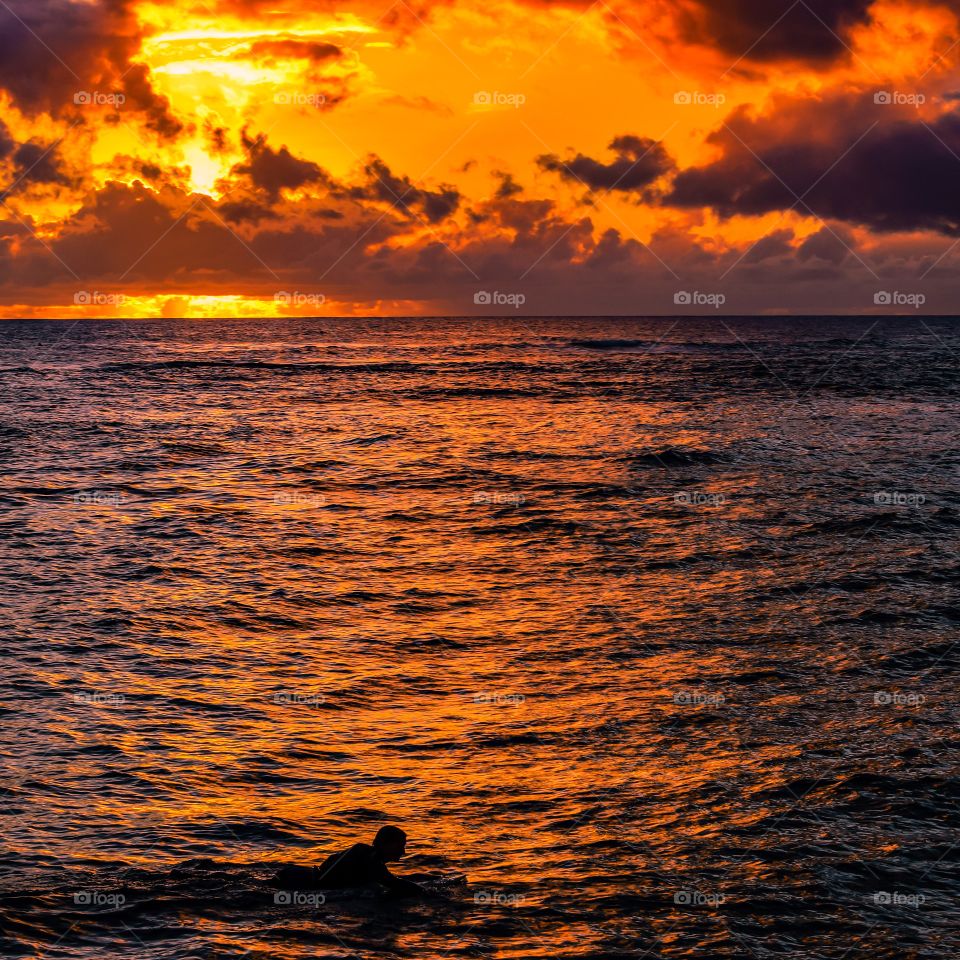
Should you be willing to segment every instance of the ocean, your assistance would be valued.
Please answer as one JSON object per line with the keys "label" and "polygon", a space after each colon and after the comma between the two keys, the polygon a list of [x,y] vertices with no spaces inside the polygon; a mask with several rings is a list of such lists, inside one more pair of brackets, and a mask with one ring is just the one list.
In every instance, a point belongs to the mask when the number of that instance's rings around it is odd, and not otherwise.
{"label": "ocean", "polygon": [[[7,957],[77,958],[410,958],[939,958],[960,953],[960,736],[958,732],[960,431],[960,327],[955,320],[922,318],[509,319],[7,322],[0,329],[3,643],[0,676],[0,944]],[[265,883],[280,863],[317,863],[329,852],[369,838],[386,822],[409,832],[408,857],[395,872],[467,875],[438,900],[399,902],[375,894],[283,897]]]}

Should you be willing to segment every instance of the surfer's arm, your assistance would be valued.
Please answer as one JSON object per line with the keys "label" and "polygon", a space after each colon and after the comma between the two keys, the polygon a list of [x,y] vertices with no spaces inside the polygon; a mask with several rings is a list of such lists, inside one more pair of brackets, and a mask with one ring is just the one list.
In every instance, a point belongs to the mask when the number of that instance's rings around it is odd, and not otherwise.
{"label": "surfer's arm", "polygon": [[428,889],[411,880],[393,875],[386,867],[378,881],[388,888],[391,892],[400,896],[411,897],[430,898],[433,894]]}

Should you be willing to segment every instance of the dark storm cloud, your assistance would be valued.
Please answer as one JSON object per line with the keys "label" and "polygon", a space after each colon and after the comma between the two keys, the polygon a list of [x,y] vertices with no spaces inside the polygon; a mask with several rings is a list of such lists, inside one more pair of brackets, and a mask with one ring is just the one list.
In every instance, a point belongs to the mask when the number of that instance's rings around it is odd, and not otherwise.
{"label": "dark storm cloud", "polygon": [[343,52],[339,46],[331,43],[290,39],[256,41],[249,48],[250,55],[257,58],[302,59],[317,63],[341,57]]}
{"label": "dark storm cloud", "polygon": [[793,249],[791,242],[794,236],[793,231],[788,229],[781,229],[762,237],[747,253],[744,257],[744,263],[758,263],[793,254]]}
{"label": "dark storm cloud", "polygon": [[0,160],[10,159],[12,168],[7,182],[0,190],[0,199],[26,191],[33,185],[50,185],[69,186],[74,184],[74,179],[67,174],[63,167],[63,162],[59,152],[59,143],[45,143],[35,140],[17,144],[6,125],[0,120]]}
{"label": "dark storm cloud", "polygon": [[829,61],[847,53],[848,33],[853,26],[869,22],[873,0],[697,0],[701,13],[683,25],[686,38],[718,47],[734,60],[743,59],[766,61],[789,59],[812,61]]}
{"label": "dark storm cloud", "polygon": [[327,175],[317,164],[293,156],[284,145],[277,151],[267,145],[265,136],[251,137],[244,131],[241,141],[248,156],[247,163],[238,165],[233,168],[234,173],[248,176],[253,186],[267,195],[271,201],[276,201],[283,189],[296,189],[308,183],[327,182]]}
{"label": "dark storm cloud", "polygon": [[[65,220],[61,234],[50,246],[55,256],[30,236],[18,254],[0,244],[0,283],[15,280],[20,287],[41,287],[70,281],[70,270],[88,282],[108,284],[113,288],[155,292],[190,276],[198,289],[235,291],[238,276],[243,278],[249,290],[275,290],[279,275],[304,284],[324,277],[329,289],[339,286],[353,297],[447,298],[457,303],[466,282],[472,290],[477,279],[441,242],[388,248],[385,241],[419,228],[405,216],[384,216],[379,199],[357,199],[350,184],[335,187],[341,209],[333,209],[328,198],[268,209],[243,201],[195,203],[196,195],[172,184],[156,190],[139,183],[111,182],[88,197],[82,208]],[[515,277],[517,260],[533,265],[540,258],[543,271],[566,269],[592,247],[590,220],[585,218],[573,224],[556,214],[550,201],[490,200],[487,213],[492,225],[508,229],[510,236],[484,237],[474,230],[464,233],[467,254],[488,277]],[[597,250],[594,266],[627,260],[608,237]],[[243,242],[228,226],[228,213],[244,227]],[[415,201],[425,208],[422,196]]]}
{"label": "dark storm cloud", "polygon": [[[285,146],[275,150],[268,145],[264,136],[252,137],[245,130],[240,137],[248,160],[233,167],[232,174],[245,178],[248,183],[247,195],[235,197],[219,207],[224,219],[232,223],[257,223],[261,220],[278,215],[275,208],[281,203],[283,189],[293,190],[311,183],[319,184],[326,189],[327,199],[360,206],[364,210],[368,202],[387,203],[406,218],[438,223],[455,213],[460,203],[460,194],[455,188],[442,185],[437,191],[415,186],[409,177],[396,175],[378,156],[371,156],[363,167],[362,180],[358,183],[335,182],[318,164],[294,156]],[[332,221],[343,219],[344,212],[327,206],[321,209],[302,210],[302,215]]]}
{"label": "dark storm cloud", "polygon": [[[252,289],[275,291],[279,273],[296,274],[306,281],[335,265],[345,281],[366,269],[368,244],[380,244],[403,230],[402,221],[384,217],[378,209],[346,201],[350,217],[320,201],[305,201],[296,205],[295,216],[240,201],[217,205],[211,199],[197,204],[197,195],[170,183],[157,190],[140,183],[111,182],[89,196],[80,209],[64,220],[60,235],[45,246],[26,228],[11,230],[10,235],[24,237],[19,252],[0,242],[0,284],[14,282],[20,287],[40,287],[68,281],[73,277],[139,292],[156,290],[189,276],[195,288],[236,291],[239,278]],[[243,224],[245,240],[229,226],[228,212],[235,223]],[[271,228],[257,230],[258,220],[272,220]]]}
{"label": "dark storm cloud", "polygon": [[356,199],[374,200],[389,204],[402,213],[416,217],[418,209],[430,223],[438,223],[452,215],[459,207],[461,195],[454,187],[441,185],[439,190],[433,191],[415,186],[407,176],[395,176],[384,161],[376,156],[372,156],[363,169],[367,179],[366,185],[349,188],[349,195]]}
{"label": "dark storm cloud", "polygon": [[28,112],[56,112],[74,100],[74,94],[94,82],[113,80],[115,74],[139,45],[134,23],[127,17],[124,3],[79,4],[63,0],[6,0],[0,7],[0,86],[9,91],[18,105]]}
{"label": "dark storm cloud", "polygon": [[571,159],[563,160],[555,155],[543,155],[536,161],[542,169],[557,173],[565,180],[582,184],[592,190],[643,191],[673,167],[673,162],[662,145],[654,140],[625,134],[613,140],[608,147],[616,154],[616,159],[607,164],[579,153]]}
{"label": "dark storm cloud", "polygon": [[12,153],[17,145],[5,123],[0,118],[0,161],[4,160]]}
{"label": "dark storm cloud", "polygon": [[129,62],[139,50],[142,38],[129,0],[101,0],[91,3],[79,3],[68,0],[5,0],[0,5],[0,88],[7,90],[17,106],[27,114],[49,113],[56,116],[77,109],[79,94],[123,94],[126,98],[125,109],[144,113],[149,127],[164,137],[174,137],[183,127],[170,113],[168,101],[151,88],[147,67]]}
{"label": "dark storm cloud", "polygon": [[158,193],[140,183],[129,185],[113,182],[91,196],[81,209],[67,221],[61,234],[52,245],[57,258],[39,257],[24,266],[25,282],[29,282],[29,273],[33,270],[50,282],[64,273],[63,263],[87,281],[127,284],[157,284],[188,273],[234,285],[238,277],[249,279],[266,272],[263,265],[225,225],[202,204],[191,209],[192,197],[185,192],[171,186]]}
{"label": "dark storm cloud", "polygon": [[20,145],[13,155],[17,179],[21,185],[32,183],[69,185],[71,181],[61,168],[61,163],[56,146],[44,144],[36,141],[30,141]]}
{"label": "dark storm cloud", "polygon": [[219,205],[219,212],[225,221],[236,224],[247,223],[257,224],[262,220],[278,216],[269,206],[249,200],[240,200],[238,201],[228,201]]}
{"label": "dark storm cloud", "polygon": [[797,252],[798,258],[802,261],[813,259],[825,260],[839,266],[856,248],[856,240],[852,232],[840,225],[832,228],[824,227],[816,233],[811,235],[802,243]]}
{"label": "dark storm cloud", "polygon": [[514,177],[508,172],[496,171],[495,176],[501,181],[495,195],[499,199],[507,199],[515,196],[523,192],[523,187],[515,181]]}
{"label": "dark storm cloud", "polygon": [[216,125],[208,119],[203,122],[203,131],[207,144],[208,152],[216,156],[220,156],[226,153],[230,148],[230,141],[229,132],[225,125]]}
{"label": "dark storm cloud", "polygon": [[126,68],[122,81],[122,88],[130,104],[144,115],[146,126],[155,131],[161,138],[174,139],[184,128],[183,124],[172,115],[168,98],[156,93],[150,84],[148,67],[142,64],[135,64]]}
{"label": "dark storm cloud", "polygon": [[724,150],[717,161],[679,173],[663,203],[684,208],[714,208],[721,216],[754,215],[796,208],[798,212],[867,226],[877,231],[928,229],[951,235],[960,234],[960,191],[956,186],[960,172],[960,112],[953,110],[925,123],[913,110],[913,116],[873,105],[872,97],[838,98],[827,101],[792,105],[755,120],[744,110],[737,111],[708,141]]}

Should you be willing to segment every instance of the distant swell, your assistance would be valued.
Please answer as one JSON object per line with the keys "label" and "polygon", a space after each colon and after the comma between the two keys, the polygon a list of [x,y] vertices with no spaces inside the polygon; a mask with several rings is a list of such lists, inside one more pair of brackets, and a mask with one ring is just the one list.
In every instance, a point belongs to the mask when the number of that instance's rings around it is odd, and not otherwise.
{"label": "distant swell", "polygon": [[691,449],[672,447],[628,454],[618,458],[618,462],[636,466],[683,466],[697,464],[711,464],[723,462],[727,457],[711,450],[705,449]]}
{"label": "distant swell", "polygon": [[565,344],[569,348],[597,351],[701,352],[715,352],[748,349],[750,345],[738,342],[679,342],[664,340],[634,339],[610,338],[612,339],[572,339]]}

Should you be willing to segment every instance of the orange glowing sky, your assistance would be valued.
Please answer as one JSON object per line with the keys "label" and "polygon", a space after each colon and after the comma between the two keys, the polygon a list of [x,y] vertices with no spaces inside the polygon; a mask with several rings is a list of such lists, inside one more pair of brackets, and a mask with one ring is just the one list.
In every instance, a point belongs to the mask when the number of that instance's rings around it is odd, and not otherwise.
{"label": "orange glowing sky", "polygon": [[0,7],[0,312],[7,317],[556,313],[789,312],[953,311],[960,228],[960,85],[955,77],[960,0],[723,0],[362,2],[344,5],[298,0],[212,0],[172,3],[107,0],[6,0]]}

